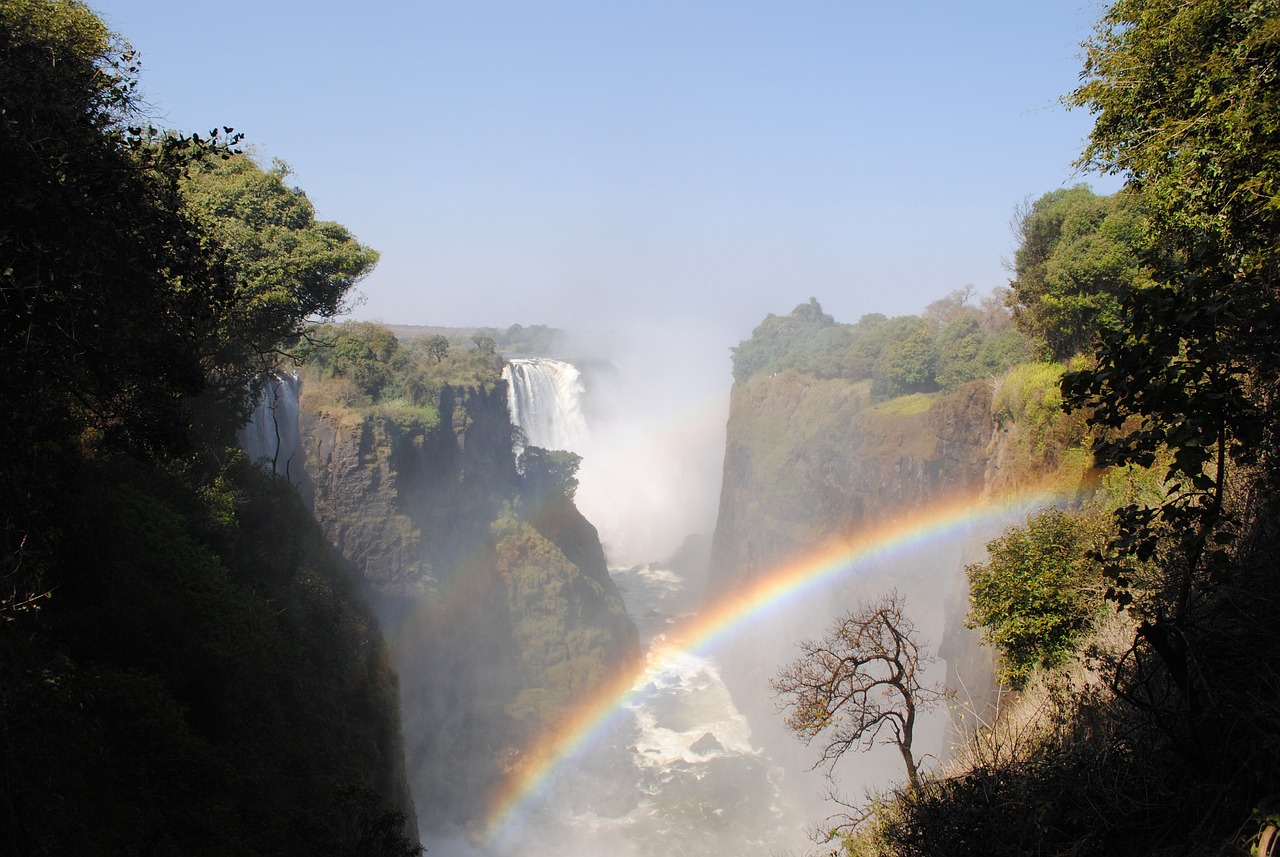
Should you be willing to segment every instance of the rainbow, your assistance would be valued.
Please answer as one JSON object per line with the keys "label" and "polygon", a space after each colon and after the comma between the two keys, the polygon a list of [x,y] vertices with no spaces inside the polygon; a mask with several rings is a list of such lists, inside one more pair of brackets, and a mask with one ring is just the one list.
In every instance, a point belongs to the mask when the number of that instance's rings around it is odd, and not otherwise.
{"label": "rainbow", "polygon": [[522,809],[537,805],[555,771],[618,720],[628,703],[681,652],[709,649],[722,639],[784,604],[789,603],[842,576],[855,573],[902,552],[943,540],[978,524],[1009,519],[1064,500],[1053,492],[1033,490],[992,502],[966,497],[933,506],[907,520],[884,524],[860,535],[855,541],[827,546],[773,570],[742,590],[709,607],[653,642],[645,658],[619,671],[521,753],[520,762],[511,768],[489,802],[484,836],[489,842],[511,830]]}

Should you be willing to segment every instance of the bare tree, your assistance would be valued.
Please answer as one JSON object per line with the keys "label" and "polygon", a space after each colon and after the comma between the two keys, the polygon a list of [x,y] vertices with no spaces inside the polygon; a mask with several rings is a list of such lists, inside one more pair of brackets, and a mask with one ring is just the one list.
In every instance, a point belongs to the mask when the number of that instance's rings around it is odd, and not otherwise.
{"label": "bare tree", "polygon": [[800,643],[801,656],[785,667],[770,682],[786,713],[785,724],[807,744],[820,735],[826,736],[821,758],[814,766],[826,765],[830,776],[837,761],[850,749],[866,750],[878,743],[896,745],[902,757],[911,790],[919,785],[918,761],[911,750],[917,715],[935,707],[952,695],[940,687],[921,684],[920,675],[935,659],[922,652],[913,624],[904,612],[904,599],[895,589],[879,599],[850,612],[837,622],[823,640]]}

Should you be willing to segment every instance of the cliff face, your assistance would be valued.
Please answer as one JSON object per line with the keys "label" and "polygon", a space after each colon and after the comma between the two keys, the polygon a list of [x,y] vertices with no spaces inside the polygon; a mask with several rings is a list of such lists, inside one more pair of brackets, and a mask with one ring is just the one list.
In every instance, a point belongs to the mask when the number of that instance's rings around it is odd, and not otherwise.
{"label": "cliff face", "polygon": [[507,757],[534,730],[583,693],[636,648],[636,633],[609,575],[596,531],[565,498],[531,497],[513,463],[505,386],[488,389],[444,387],[438,401],[439,423],[429,429],[368,414],[310,405],[303,386],[300,441],[306,457],[305,491],[326,534],[366,587],[385,630],[401,683],[405,746],[415,798],[424,829],[466,825],[484,811],[484,799]]}
{"label": "cliff face", "polygon": [[[719,518],[713,539],[707,599],[719,599],[826,545],[843,543],[878,525],[909,518],[938,502],[983,492],[989,452],[996,434],[989,383],[971,382],[950,393],[915,394],[873,403],[871,379],[820,378],[800,371],[789,370],[740,378],[732,390]],[[756,626],[718,654],[735,701],[751,720],[754,735],[790,767],[803,771],[817,756],[786,731],[767,687],[780,665],[793,658],[798,641],[818,637],[836,616],[893,586],[900,591],[923,642],[946,663],[933,678],[952,688],[964,688],[981,714],[992,687],[990,657],[962,622],[967,608],[963,564],[979,559],[986,534],[975,533],[962,543],[936,544],[832,581],[821,599],[811,599],[771,611],[769,622]],[[919,725],[917,752],[944,755],[946,729],[957,727],[941,715]],[[863,761],[844,784],[852,791],[893,775],[891,762]]]}
{"label": "cliff face", "polygon": [[949,497],[981,491],[994,429],[988,384],[968,383],[952,394],[912,395],[873,406],[869,380],[821,379],[793,370],[769,375],[754,375],[736,384],[732,394],[720,507],[712,551],[709,591],[717,594],[744,584],[782,563],[829,541],[847,538],[874,524],[890,520]]}

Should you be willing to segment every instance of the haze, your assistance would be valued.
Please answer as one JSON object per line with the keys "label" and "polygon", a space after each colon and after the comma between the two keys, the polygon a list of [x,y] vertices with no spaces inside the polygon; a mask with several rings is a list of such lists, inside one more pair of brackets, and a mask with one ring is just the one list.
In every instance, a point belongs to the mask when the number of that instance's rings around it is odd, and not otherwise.
{"label": "haze", "polygon": [[[784,313],[814,295],[835,318],[852,322],[866,312],[913,313],[953,289],[972,284],[981,294],[1008,281],[1003,262],[1014,246],[1008,220],[1019,201],[1083,179],[1072,168],[1091,119],[1059,105],[1079,73],[1078,46],[1097,16],[1098,4],[759,2],[296,2],[100,0],[92,5],[141,52],[144,94],[158,123],[179,129],[235,127],[262,162],[285,159],[323,217],[340,221],[383,255],[353,316],[392,323],[496,327],[541,323],[583,332],[626,353],[616,382],[644,399],[617,417],[638,438],[683,440],[638,452],[633,441],[618,461],[591,460],[584,471],[583,510],[600,525],[614,560],[639,561],[672,550],[684,533],[712,527],[729,376],[729,351],[769,312]],[[630,478],[623,509],[616,487]]]}
{"label": "haze", "polygon": [[864,312],[913,313],[943,293],[972,282],[982,292],[1007,280],[1000,261],[1014,246],[1006,224],[1017,202],[1079,179],[1070,166],[1091,123],[1057,102],[1078,80],[1078,46],[1098,14],[1096,3],[676,2],[297,2],[98,0],[91,4],[142,53],[144,93],[162,124],[188,129],[234,126],[265,162],[282,157],[325,217],[341,221],[384,255],[357,316],[397,322],[467,326],[542,323],[571,328],[607,328],[626,320],[701,319],[732,346],[768,312],[784,312],[814,294],[835,317],[853,321]]}

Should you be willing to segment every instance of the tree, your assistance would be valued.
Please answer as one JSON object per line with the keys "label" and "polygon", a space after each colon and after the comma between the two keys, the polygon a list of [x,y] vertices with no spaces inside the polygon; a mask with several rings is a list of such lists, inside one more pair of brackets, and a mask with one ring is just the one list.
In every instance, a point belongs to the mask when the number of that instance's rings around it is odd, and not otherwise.
{"label": "tree", "polygon": [[520,455],[518,462],[524,481],[526,495],[535,502],[543,502],[549,499],[560,498],[572,502],[579,484],[577,474],[581,461],[581,456],[566,450],[549,450],[534,446],[526,446]]}
{"label": "tree", "polygon": [[1025,335],[1043,344],[1048,356],[1060,361],[1092,346],[1101,331],[1117,325],[1121,299],[1131,290],[1142,285],[1138,255],[1144,242],[1143,217],[1138,195],[1126,192],[1099,198],[1085,183],[1047,193],[1015,216],[1015,229],[1021,241],[1015,255],[1015,274],[1009,299],[1016,323]]}
{"label": "tree", "polygon": [[780,316],[770,313],[753,331],[751,337],[733,348],[733,373],[736,381],[744,381],[753,374],[795,369],[829,377],[839,371],[840,355],[849,346],[848,325],[837,324],[832,316],[824,312],[814,297],[807,302],[798,305],[788,315]]}
{"label": "tree", "polygon": [[873,373],[873,394],[878,398],[887,398],[914,392],[930,392],[936,389],[935,376],[937,367],[938,355],[933,336],[926,321],[916,316],[894,318],[886,327],[894,327],[894,337],[885,344]]}
{"label": "tree", "polygon": [[7,453],[39,438],[46,449],[87,427],[95,431],[97,443],[158,449],[182,445],[172,427],[183,424],[184,399],[202,389],[206,380],[191,338],[201,318],[207,317],[214,279],[196,248],[198,237],[176,186],[183,169],[196,157],[226,153],[223,145],[198,136],[161,135],[144,126],[137,104],[136,59],[132,51],[81,3],[10,0],[0,5],[0,239],[0,395],[7,416],[0,430],[0,447]]}
{"label": "tree", "polygon": [[[392,793],[398,750],[395,685],[372,622],[293,489],[227,451],[234,438],[195,430],[194,399],[230,376],[215,373],[222,321],[236,318],[236,283],[181,193],[189,173],[233,155],[228,128],[207,138],[154,131],[140,115],[134,53],[77,0],[1,0],[0,5],[0,381],[0,521],[4,542],[0,560],[0,774],[6,853],[333,853],[324,823],[338,814],[329,797],[342,784],[384,783]],[[377,831],[360,853],[413,854],[416,846],[394,833],[400,818],[368,802],[346,816]]]}
{"label": "tree", "polygon": [[243,389],[246,381],[275,365],[281,348],[293,344],[310,323],[327,320],[347,310],[347,298],[356,283],[374,268],[379,253],[359,243],[342,224],[317,220],[311,203],[300,188],[287,186],[290,168],[277,159],[269,170],[262,170],[248,155],[240,154],[227,158],[204,158],[189,170],[181,185],[187,209],[200,231],[203,254],[216,261],[215,273],[223,287],[218,300],[211,303],[206,329],[209,342],[205,357],[207,374],[228,391]]}
{"label": "tree", "polygon": [[898,748],[911,789],[920,785],[919,765],[912,748],[917,715],[932,709],[951,695],[937,686],[922,684],[920,675],[934,660],[922,651],[913,624],[905,614],[903,597],[895,590],[877,600],[849,612],[834,625],[823,640],[800,643],[801,656],[782,669],[770,685],[783,700],[787,726],[807,744],[820,735],[826,736],[818,766],[825,764],[830,775],[839,759],[851,749],[867,749],[876,744],[888,744]]}
{"label": "tree", "polygon": [[439,334],[435,334],[427,338],[423,344],[427,354],[435,358],[437,363],[441,362],[448,353],[450,346],[448,339],[444,336]]}
{"label": "tree", "polygon": [[965,626],[983,628],[985,640],[996,649],[999,655],[998,677],[1015,689],[1022,689],[1036,669],[1051,669],[1063,663],[1089,631],[1102,603],[1102,583],[1089,556],[1096,537],[1085,518],[1073,516],[1057,509],[1050,509],[1029,518],[1025,527],[1015,525],[987,544],[988,560],[966,566],[970,587],[970,612]]}
{"label": "tree", "polygon": [[[1178,546],[1167,599],[1155,607],[1144,630],[1153,639],[1175,632],[1194,595],[1208,584],[1210,567],[1221,563],[1224,490],[1231,464],[1245,464],[1273,482],[1278,474],[1280,357],[1280,258],[1275,246],[1280,220],[1280,10],[1275,3],[1238,0],[1120,0],[1111,7],[1088,45],[1082,85],[1068,101],[1087,108],[1097,117],[1081,165],[1125,176],[1149,215],[1152,249],[1144,259],[1154,285],[1129,293],[1122,307],[1123,325],[1107,334],[1099,347],[1096,367],[1067,375],[1062,383],[1067,408],[1088,408],[1097,431],[1094,452],[1099,465],[1150,464],[1161,450],[1171,450],[1169,497],[1157,507],[1131,506],[1120,510],[1110,567],[1122,605],[1126,597],[1121,559],[1154,557],[1159,527],[1169,527]],[[1164,646],[1174,678],[1186,676],[1185,657]]]}

